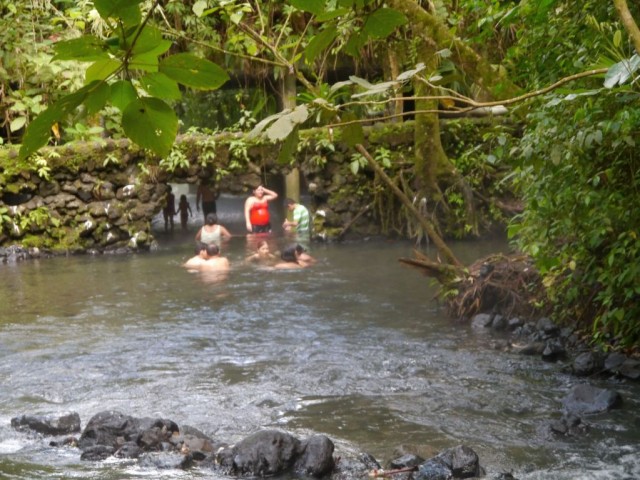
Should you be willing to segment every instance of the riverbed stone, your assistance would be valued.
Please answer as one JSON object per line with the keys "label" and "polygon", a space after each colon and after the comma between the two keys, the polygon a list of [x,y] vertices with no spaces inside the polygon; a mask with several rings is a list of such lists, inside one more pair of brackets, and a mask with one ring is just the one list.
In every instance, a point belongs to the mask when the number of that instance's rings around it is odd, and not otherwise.
{"label": "riverbed stone", "polygon": [[618,392],[611,390],[599,388],[588,384],[580,384],[575,386],[572,390],[563,400],[563,407],[567,413],[576,415],[585,414],[590,414],[604,412],[619,407],[622,403],[622,397]]}
{"label": "riverbed stone", "polygon": [[479,458],[475,451],[469,447],[464,445],[458,445],[458,446],[448,449],[439,454],[435,458],[449,468],[455,478],[468,478],[480,475],[480,471]]}
{"label": "riverbed stone", "polygon": [[23,431],[29,430],[46,435],[54,436],[61,435],[66,435],[81,432],[81,426],[79,414],[74,412],[58,417],[46,416],[24,415],[17,417],[11,418],[11,426],[15,429]]}
{"label": "riverbed stone", "polygon": [[585,434],[588,430],[588,426],[584,423],[580,417],[572,413],[564,413],[560,419],[553,421],[548,425],[550,429],[554,434],[566,436],[575,436]]}
{"label": "riverbed stone", "polygon": [[186,469],[193,465],[193,460],[191,455],[186,455],[174,452],[148,452],[141,455],[139,459],[139,466],[143,468],[151,468],[164,470],[171,469]]}
{"label": "riverbed stone", "polygon": [[100,444],[101,445],[94,445],[85,449],[81,455],[80,459],[84,461],[101,461],[105,460],[114,454],[116,450],[114,447]]}
{"label": "riverbed stone", "polygon": [[624,354],[617,352],[611,352],[606,358],[604,362],[604,368],[608,371],[614,374],[618,372],[620,368],[628,358]]}
{"label": "riverbed stone", "polygon": [[566,350],[562,341],[558,338],[551,338],[545,342],[545,346],[542,352],[542,359],[546,361],[555,361],[562,357],[566,354]]}
{"label": "riverbed stone", "polygon": [[321,477],[330,473],[334,467],[334,462],[333,453],[335,448],[333,442],[327,437],[323,435],[314,435],[302,441],[299,448],[300,452],[294,466],[294,471],[315,477]]}
{"label": "riverbed stone", "polygon": [[425,461],[425,459],[415,454],[406,454],[402,456],[394,459],[389,462],[389,468],[394,469],[403,469],[412,467],[416,467]]}
{"label": "riverbed stone", "polygon": [[547,317],[543,317],[538,320],[536,324],[536,328],[546,336],[554,336],[560,333],[560,329],[552,320]]}
{"label": "riverbed stone", "polygon": [[225,449],[218,454],[219,463],[224,467],[228,467],[233,474],[258,476],[275,475],[291,469],[297,457],[300,447],[300,440],[290,434],[276,430],[265,430],[256,433],[242,440],[232,447]]}
{"label": "riverbed stone", "polygon": [[576,376],[589,376],[602,370],[603,366],[603,362],[601,356],[594,352],[583,352],[576,357],[573,361],[572,370]]}
{"label": "riverbed stone", "polygon": [[453,478],[453,473],[451,469],[436,459],[430,459],[420,465],[419,465],[417,473],[415,475],[415,480],[449,480]]}

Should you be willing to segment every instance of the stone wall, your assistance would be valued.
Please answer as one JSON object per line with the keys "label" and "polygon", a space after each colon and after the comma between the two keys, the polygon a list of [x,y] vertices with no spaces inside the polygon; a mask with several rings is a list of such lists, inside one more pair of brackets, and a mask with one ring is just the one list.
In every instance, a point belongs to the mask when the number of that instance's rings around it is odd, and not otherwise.
{"label": "stone wall", "polygon": [[[300,173],[301,188],[310,198],[310,209],[316,216],[316,231],[324,238],[340,238],[348,231],[360,235],[380,234],[381,230],[370,210],[372,173],[363,168],[354,173],[351,163],[352,151],[337,139],[333,142],[317,142],[328,133],[320,131],[311,131],[302,137],[301,147],[294,162],[277,161],[280,146],[257,142],[249,143],[236,136],[185,136],[178,139],[174,157],[163,160],[155,159],[126,140],[68,145],[44,149],[36,161],[18,163],[16,150],[0,150],[0,248],[15,245],[52,253],[117,252],[148,250],[156,244],[150,223],[164,205],[168,183],[186,183],[193,184],[214,179],[221,192],[248,195],[253,185],[266,180],[269,185],[284,185],[283,179],[295,165]],[[405,124],[403,130],[390,135],[397,148],[412,141],[410,124]],[[368,136],[375,143],[375,133]]]}

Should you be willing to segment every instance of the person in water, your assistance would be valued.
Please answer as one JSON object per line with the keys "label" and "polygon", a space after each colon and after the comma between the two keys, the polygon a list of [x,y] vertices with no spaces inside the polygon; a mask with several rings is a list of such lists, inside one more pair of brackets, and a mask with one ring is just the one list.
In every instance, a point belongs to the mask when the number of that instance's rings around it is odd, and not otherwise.
{"label": "person in water", "polygon": [[218,193],[216,189],[208,185],[204,182],[199,184],[196,195],[196,207],[197,211],[200,211],[200,206],[202,206],[203,215],[205,219],[209,213],[217,213],[217,207],[216,200],[218,196]]}
{"label": "person in water", "polygon": [[193,216],[191,208],[186,196],[187,195],[182,194],[180,198],[178,205],[178,209],[175,213],[180,215],[181,228],[185,231],[187,230],[188,222],[188,217]]}
{"label": "person in water", "polygon": [[281,255],[281,262],[274,265],[274,269],[300,269],[306,267],[298,259],[298,255],[296,249],[296,244],[287,246],[282,252]]}
{"label": "person in water", "polygon": [[206,217],[205,224],[197,231],[195,238],[196,242],[200,242],[206,244],[215,244],[219,246],[221,243],[222,239],[227,239],[232,236],[224,226],[218,224],[218,218],[216,213],[209,213]]}
{"label": "person in water", "polygon": [[267,233],[271,232],[270,216],[268,206],[268,202],[277,198],[278,194],[272,191],[259,184],[254,190],[252,195],[245,201],[244,210],[245,221],[248,232],[253,233]]}
{"label": "person in water", "polygon": [[295,244],[295,250],[298,263],[305,267],[315,264],[317,260],[309,254],[307,250],[300,244]]}
{"label": "person in water", "polygon": [[202,264],[204,263],[205,259],[203,258],[204,254],[203,252],[206,248],[205,244],[199,242],[196,244],[195,251],[195,255],[186,261],[183,266],[189,269],[199,269]]}
{"label": "person in water", "polygon": [[269,243],[265,240],[260,240],[257,244],[256,252],[246,258],[247,262],[271,265],[277,261],[277,257],[270,251]]}
{"label": "person in water", "polygon": [[184,267],[194,270],[208,271],[225,272],[230,269],[230,265],[228,259],[220,256],[220,251],[217,245],[213,244],[209,244],[199,243],[196,247],[196,255],[185,262]]}
{"label": "person in water", "polygon": [[220,251],[219,247],[215,244],[207,244],[204,251],[205,262],[201,265],[200,269],[206,271],[226,272],[230,269],[230,265],[229,260],[225,257],[220,256]]}
{"label": "person in water", "polygon": [[284,231],[293,231],[297,234],[302,236],[303,235],[308,237],[310,234],[310,215],[308,209],[304,206],[290,198],[287,198],[285,202],[288,211],[291,212],[291,220],[286,219],[283,224]]}
{"label": "person in water", "polygon": [[168,231],[170,226],[172,232],[174,228],[174,218],[172,218],[176,215],[175,202],[175,196],[172,192],[172,187],[169,185],[167,185],[167,193],[165,206],[163,208],[163,212],[165,231]]}

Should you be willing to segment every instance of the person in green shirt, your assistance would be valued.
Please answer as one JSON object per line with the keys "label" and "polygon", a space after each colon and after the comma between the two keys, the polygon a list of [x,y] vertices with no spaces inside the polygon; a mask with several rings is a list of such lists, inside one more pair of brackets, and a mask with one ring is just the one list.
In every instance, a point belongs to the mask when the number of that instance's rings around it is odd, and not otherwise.
{"label": "person in green shirt", "polygon": [[299,235],[309,235],[311,225],[309,212],[307,208],[288,197],[285,202],[288,210],[291,212],[291,220],[286,219],[283,224],[284,231],[293,231]]}

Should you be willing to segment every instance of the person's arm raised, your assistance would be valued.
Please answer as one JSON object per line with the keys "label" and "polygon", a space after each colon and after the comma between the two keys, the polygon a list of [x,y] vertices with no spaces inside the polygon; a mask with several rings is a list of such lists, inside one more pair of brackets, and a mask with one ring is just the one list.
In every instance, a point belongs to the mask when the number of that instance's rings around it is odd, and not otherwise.
{"label": "person's arm raised", "polygon": [[278,198],[278,194],[277,193],[273,191],[263,187],[264,192],[265,194],[264,196],[265,200],[270,201],[275,199]]}

